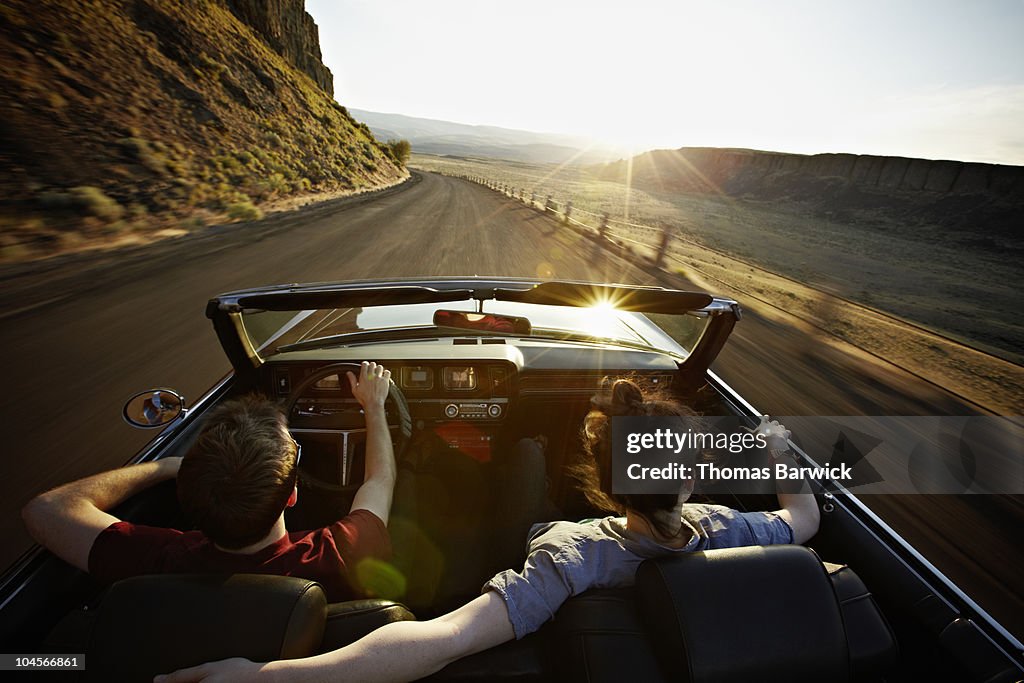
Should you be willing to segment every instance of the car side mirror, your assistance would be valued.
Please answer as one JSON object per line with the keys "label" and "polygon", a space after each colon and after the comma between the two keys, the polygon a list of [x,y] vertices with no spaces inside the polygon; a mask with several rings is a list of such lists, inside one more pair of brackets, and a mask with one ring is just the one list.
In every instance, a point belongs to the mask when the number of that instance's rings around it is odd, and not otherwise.
{"label": "car side mirror", "polygon": [[184,398],[172,390],[164,389],[153,389],[138,393],[130,398],[123,408],[122,415],[126,422],[136,427],[147,429],[161,427],[168,424],[186,412]]}

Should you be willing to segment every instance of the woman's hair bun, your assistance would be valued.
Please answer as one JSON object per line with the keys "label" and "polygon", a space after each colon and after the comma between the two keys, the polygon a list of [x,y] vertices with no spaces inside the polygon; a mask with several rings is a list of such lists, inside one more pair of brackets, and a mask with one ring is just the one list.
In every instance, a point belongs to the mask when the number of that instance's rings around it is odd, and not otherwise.
{"label": "woman's hair bun", "polygon": [[641,414],[644,402],[644,395],[638,385],[631,381],[626,379],[620,379],[615,381],[612,387],[612,405],[613,413],[620,415],[634,415]]}

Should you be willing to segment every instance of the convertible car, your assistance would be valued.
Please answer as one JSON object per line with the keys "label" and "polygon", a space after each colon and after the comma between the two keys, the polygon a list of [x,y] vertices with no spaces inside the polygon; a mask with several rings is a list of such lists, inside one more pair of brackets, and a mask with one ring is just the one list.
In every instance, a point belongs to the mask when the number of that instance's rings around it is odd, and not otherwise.
{"label": "convertible car", "polygon": [[[282,401],[294,437],[302,444],[299,505],[289,512],[289,529],[320,527],[344,514],[361,479],[365,423],[343,375],[362,360],[381,362],[394,373],[387,410],[397,458],[424,474],[458,479],[442,501],[443,523],[420,528],[423,549],[414,565],[382,572],[374,583],[377,598],[328,605],[318,585],[298,578],[247,576],[146,576],[104,586],[37,547],[6,573],[0,586],[0,622],[5,653],[84,654],[78,675],[101,680],[147,680],[155,673],[238,654],[256,660],[302,656],[339,647],[389,621],[430,618],[472,597],[495,568],[487,540],[498,527],[490,503],[502,485],[502,456],[519,438],[546,435],[548,498],[567,520],[597,516],[564,475],[579,450],[579,427],[592,397],[609,378],[627,376],[673,394],[707,416],[731,416],[752,427],[761,414],[709,369],[742,313],[733,300],[661,288],[489,278],[448,278],[274,286],[219,295],[205,309],[234,371],[191,405],[170,389],[143,391],[127,403],[123,417],[135,425],[161,429],[133,463],[183,454],[195,438],[210,407],[254,390]],[[817,482],[822,526],[807,546],[756,547],[702,552],[643,563],[632,588],[590,591],[570,599],[538,633],[453,663],[433,678],[466,680],[903,681],[936,680],[1007,682],[1024,678],[1022,645],[861,502],[835,482]],[[142,493],[115,512],[129,521],[187,528],[171,482]],[[714,500],[738,509],[775,509],[774,495],[724,493]],[[812,456],[797,450],[797,457],[813,466]]]}

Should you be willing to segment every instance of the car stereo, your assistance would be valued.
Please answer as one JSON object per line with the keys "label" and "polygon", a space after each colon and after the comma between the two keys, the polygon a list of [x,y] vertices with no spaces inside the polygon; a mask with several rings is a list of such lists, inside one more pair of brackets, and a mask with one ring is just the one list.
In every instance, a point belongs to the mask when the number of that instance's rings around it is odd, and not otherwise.
{"label": "car stereo", "polygon": [[459,418],[462,419],[496,419],[502,416],[504,409],[501,403],[493,402],[453,402],[446,405],[444,409],[445,416],[451,419]]}

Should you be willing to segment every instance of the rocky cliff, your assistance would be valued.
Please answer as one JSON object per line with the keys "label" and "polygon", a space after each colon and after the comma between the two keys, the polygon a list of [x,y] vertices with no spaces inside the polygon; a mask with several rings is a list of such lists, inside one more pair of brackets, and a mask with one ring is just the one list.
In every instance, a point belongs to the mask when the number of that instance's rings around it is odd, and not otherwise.
{"label": "rocky cliff", "polygon": [[225,0],[227,5],[236,16],[255,30],[272,49],[286,59],[288,63],[309,76],[322,89],[333,97],[333,76],[330,70],[323,64],[319,41],[318,28],[313,19],[304,9],[304,0]]}
{"label": "rocky cliff", "polygon": [[676,150],[660,150],[592,169],[601,178],[625,183],[628,176],[634,186],[656,192],[717,193],[759,200],[784,200],[802,203],[817,211],[839,216],[871,210],[887,212],[887,217],[968,228],[982,227],[1004,233],[1015,231],[1024,223],[1024,167],[989,164],[847,154],[800,155],[739,149],[683,148]]}
{"label": "rocky cliff", "polygon": [[320,62],[316,27],[299,0],[6,0],[0,4],[0,258],[27,258],[109,241],[143,238],[167,228],[195,230],[210,222],[258,217],[262,208],[285,198],[375,187],[393,183],[407,174],[396,156],[330,96],[331,74]]}

